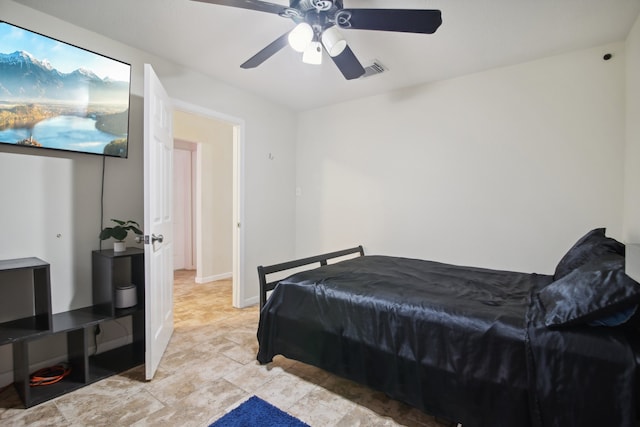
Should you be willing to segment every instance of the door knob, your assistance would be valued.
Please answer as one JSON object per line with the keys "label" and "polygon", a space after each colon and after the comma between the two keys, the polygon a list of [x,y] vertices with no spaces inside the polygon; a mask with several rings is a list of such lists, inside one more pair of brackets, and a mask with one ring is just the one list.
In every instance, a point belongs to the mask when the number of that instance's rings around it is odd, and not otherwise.
{"label": "door knob", "polygon": [[152,244],[156,242],[157,240],[160,243],[162,243],[164,238],[162,234],[161,234],[157,236],[154,234],[152,234]]}

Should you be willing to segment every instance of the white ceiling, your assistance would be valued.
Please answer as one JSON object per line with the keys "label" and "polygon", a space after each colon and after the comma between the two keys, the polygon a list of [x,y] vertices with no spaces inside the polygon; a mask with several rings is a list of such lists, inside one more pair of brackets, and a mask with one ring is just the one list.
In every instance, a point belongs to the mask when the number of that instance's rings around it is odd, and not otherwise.
{"label": "white ceiling", "polygon": [[[501,66],[519,63],[576,49],[591,47],[624,40],[640,11],[640,0],[344,0],[344,8],[397,8],[438,9],[442,10],[443,24],[435,34],[429,35],[355,30],[341,30],[351,48],[366,68],[375,58],[388,68],[386,73],[347,82],[325,52],[322,66],[303,64],[299,54],[286,47],[257,68],[248,71],[238,66],[295,25],[292,21],[273,14],[185,0],[14,0],[19,3],[201,72],[295,110],[304,110],[401,88],[449,78]],[[270,0],[274,3],[289,5],[287,0]]]}

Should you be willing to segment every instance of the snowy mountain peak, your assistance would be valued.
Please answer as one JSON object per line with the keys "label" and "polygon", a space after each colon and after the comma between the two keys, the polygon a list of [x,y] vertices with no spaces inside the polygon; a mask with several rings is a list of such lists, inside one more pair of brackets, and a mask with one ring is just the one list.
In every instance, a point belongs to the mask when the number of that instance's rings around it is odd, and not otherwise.
{"label": "snowy mountain peak", "polygon": [[80,68],[76,70],[71,74],[76,74],[92,79],[100,79],[94,72],[88,69],[84,68]]}

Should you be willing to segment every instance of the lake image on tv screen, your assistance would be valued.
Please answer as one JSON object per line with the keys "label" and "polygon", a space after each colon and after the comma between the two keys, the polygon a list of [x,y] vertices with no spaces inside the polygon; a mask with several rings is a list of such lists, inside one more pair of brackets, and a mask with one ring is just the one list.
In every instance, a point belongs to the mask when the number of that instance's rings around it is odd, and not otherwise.
{"label": "lake image on tv screen", "polygon": [[129,90],[130,72],[129,65],[0,21],[0,142],[4,143],[126,157],[128,149]]}

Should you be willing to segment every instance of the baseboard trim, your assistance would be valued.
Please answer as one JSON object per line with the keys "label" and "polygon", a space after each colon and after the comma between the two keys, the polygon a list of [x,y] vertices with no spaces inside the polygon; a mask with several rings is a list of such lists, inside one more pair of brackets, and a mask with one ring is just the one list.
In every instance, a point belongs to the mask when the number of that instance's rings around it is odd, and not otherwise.
{"label": "baseboard trim", "polygon": [[243,308],[259,304],[259,298],[260,297],[256,296],[244,300],[243,305],[243,306],[239,308]]}
{"label": "baseboard trim", "polygon": [[231,272],[227,273],[220,274],[203,277],[195,277],[195,282],[199,284],[207,283],[220,280],[231,279],[233,276]]}

